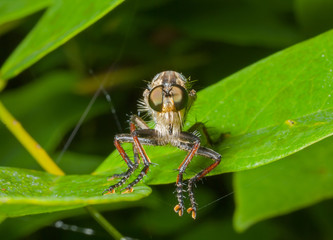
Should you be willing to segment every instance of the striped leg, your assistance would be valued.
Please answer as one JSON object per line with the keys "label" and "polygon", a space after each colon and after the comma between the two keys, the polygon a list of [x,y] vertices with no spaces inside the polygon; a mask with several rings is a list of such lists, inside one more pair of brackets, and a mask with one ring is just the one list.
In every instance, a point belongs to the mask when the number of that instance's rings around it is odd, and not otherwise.
{"label": "striped leg", "polygon": [[183,174],[185,171],[189,163],[190,163],[198,149],[199,149],[200,143],[200,142],[201,141],[197,140],[181,164],[178,169],[179,173],[177,177],[176,185],[177,187],[176,188],[178,204],[174,207],[174,211],[180,215],[178,216],[182,216],[184,211],[184,204],[183,197],[184,199],[183,192]]}
{"label": "striped leg", "polygon": [[[191,204],[191,207],[187,209],[187,212],[192,215],[193,220],[194,219],[196,218],[197,204],[195,200],[193,189],[193,187],[196,181],[200,180],[202,178],[215,168],[221,161],[221,155],[217,153],[210,149],[203,148],[199,148],[200,152],[200,155],[202,155],[210,158],[214,160],[214,163],[209,166],[201,171],[193,177],[188,181],[188,192]],[[213,156],[212,153],[216,153]]]}
{"label": "striped leg", "polygon": [[[122,190],[126,190],[122,193],[126,193],[134,191],[133,190],[133,186],[140,182],[147,173],[149,169],[149,164],[150,166],[151,162],[144,149],[142,146],[141,142],[140,142],[138,137],[139,133],[144,131],[146,132],[148,131],[143,130],[135,130],[135,126],[132,122],[131,125],[131,134],[133,138],[135,148],[139,154],[143,162],[144,166],[137,178],[129,184]],[[151,133],[149,134],[155,136],[155,131],[149,131]],[[148,130],[152,130],[150,129],[145,129]]]}
{"label": "striped leg", "polygon": [[123,136],[121,135],[116,135],[114,140],[114,144],[116,147],[121,156],[126,163],[128,167],[128,170],[125,172],[120,174],[116,174],[112,176],[110,180],[117,177],[121,177],[121,180],[115,184],[104,190],[102,194],[114,193],[116,188],[117,188],[123,185],[126,181],[132,174],[138,166],[138,164],[136,161],[136,157],[134,157],[135,159],[135,161],[134,165],[132,161],[131,161],[121,145],[121,141],[123,140]]}
{"label": "striped leg", "polygon": [[[141,145],[138,137],[133,135],[137,135],[137,133],[133,134],[136,130],[135,125],[137,125],[140,129],[136,131],[143,131],[143,135],[148,139],[141,139],[141,142],[150,145],[156,143],[148,137],[155,134],[155,132],[149,128],[145,122],[139,117],[135,115],[133,115],[130,120],[130,126],[131,134],[120,134],[116,135],[114,140],[114,144],[116,148],[128,166],[128,170],[126,172],[119,174],[115,174],[110,177],[109,180],[113,180],[115,178],[122,178],[119,182],[115,184],[110,186],[110,187],[103,191],[103,194],[108,193],[114,193],[115,189],[123,185],[127,180],[134,172],[137,168],[139,164],[139,155],[143,150],[142,145],[140,151],[138,152],[137,141]],[[134,163],[131,161],[121,145],[124,142],[128,142],[133,144]],[[125,188],[129,191],[132,191],[132,188],[136,183],[129,188]],[[145,174],[148,170],[144,161],[145,166],[144,171]],[[140,180],[136,181],[139,182]]]}
{"label": "striped leg", "polygon": [[221,155],[213,150],[208,148],[202,147],[200,145],[200,139],[192,133],[186,132],[181,132],[178,140],[179,144],[178,143],[177,147],[183,150],[188,151],[188,153],[184,160],[181,164],[178,169],[179,172],[176,183],[177,189],[176,188],[177,193],[177,197],[178,203],[174,209],[180,216],[184,213],[183,190],[183,184],[182,182],[183,178],[183,174],[188,166],[195,154],[214,160],[214,163],[209,166],[201,171],[188,181],[188,187],[187,189],[191,204],[191,207],[187,209],[187,212],[192,215],[192,219],[196,219],[197,204],[195,200],[193,189],[195,182],[202,178],[216,167],[220,163],[221,159]]}

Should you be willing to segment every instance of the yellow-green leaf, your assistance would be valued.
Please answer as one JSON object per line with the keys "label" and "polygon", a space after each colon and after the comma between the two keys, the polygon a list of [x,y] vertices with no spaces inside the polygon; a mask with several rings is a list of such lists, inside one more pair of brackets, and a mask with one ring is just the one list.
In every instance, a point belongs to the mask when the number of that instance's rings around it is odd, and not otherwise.
{"label": "yellow-green leaf", "polygon": [[52,3],[52,0],[33,0],[35,1],[27,0],[17,0],[13,1],[9,0],[1,0],[0,3],[0,25],[7,22],[13,21],[17,19],[19,19],[33,13],[46,7]]}
{"label": "yellow-green leaf", "polygon": [[43,172],[13,168],[0,167],[0,215],[5,215],[9,217],[21,216],[40,213],[57,211],[82,207],[87,205],[112,203],[124,201],[135,201],[151,194],[151,189],[146,186],[136,186],[133,193],[129,194],[123,194],[119,193],[102,195],[103,190],[107,188],[110,184],[104,176],[79,175],[56,176]]}
{"label": "yellow-green leaf", "polygon": [[124,0],[105,0],[87,1],[83,2],[78,0],[55,0],[53,5],[50,7],[36,26],[23,41],[4,64],[1,69],[1,76],[2,80],[6,80],[15,76],[27,68],[47,54],[64,43],[77,34],[91,25],[110,11]]}

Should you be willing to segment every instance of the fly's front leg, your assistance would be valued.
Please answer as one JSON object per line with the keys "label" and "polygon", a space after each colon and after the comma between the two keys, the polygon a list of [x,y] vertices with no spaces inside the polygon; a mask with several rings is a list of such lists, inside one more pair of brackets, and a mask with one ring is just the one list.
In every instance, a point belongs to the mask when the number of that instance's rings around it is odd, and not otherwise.
{"label": "fly's front leg", "polygon": [[108,181],[110,181],[117,178],[121,178],[125,177],[125,182],[127,178],[128,179],[131,174],[137,169],[140,161],[139,156],[136,149],[133,144],[134,163],[135,164],[132,164],[133,167],[128,166],[128,170],[125,172],[118,174],[114,174],[108,178]]}
{"label": "fly's front leg", "polygon": [[[138,129],[138,130],[145,129],[149,129],[148,125],[146,123],[143,119],[136,115],[132,115],[130,121],[130,131],[133,136],[133,133],[136,129],[136,125]],[[133,145],[134,161],[137,167],[140,161],[139,154],[137,149],[134,143]]]}
{"label": "fly's front leg", "polygon": [[[125,188],[126,191],[123,193],[131,192],[133,191],[132,187],[139,182],[142,178],[147,172],[149,168],[150,161],[143,148],[142,145],[158,145],[157,141],[153,138],[156,134],[154,130],[150,129],[144,129],[140,130],[136,130],[131,134],[120,134],[115,136],[115,144],[118,151],[128,166],[128,170],[124,174],[121,180],[117,183],[111,186],[103,192],[114,193],[115,189],[123,185],[126,181],[133,173],[137,166],[136,164],[131,161],[126,153],[120,144],[125,142],[133,144],[141,157],[142,153],[144,157],[142,157],[144,165],[145,165],[140,174],[136,179]],[[139,148],[136,146],[139,142]]]}
{"label": "fly's front leg", "polygon": [[[137,168],[139,164],[139,156],[134,144],[132,145],[134,157],[134,164],[131,165],[133,166],[130,166],[127,164],[129,168],[127,171],[119,174],[115,174],[108,178],[108,180],[113,180],[113,179],[122,177],[124,181],[124,183]],[[132,129],[131,127],[131,132],[132,132],[136,129]],[[125,159],[124,159],[126,163],[127,163]],[[119,151],[118,147],[117,150]]]}
{"label": "fly's front leg", "polygon": [[148,141],[148,144],[155,145],[157,145],[156,141],[148,138],[152,138],[157,135],[155,131],[151,129],[147,129],[135,130],[135,126],[134,123],[131,123],[131,134],[133,138],[134,143],[134,147],[139,154],[143,162],[144,167],[143,168],[140,172],[136,179],[129,184],[123,189],[125,190],[123,193],[133,192],[133,186],[140,182],[147,173],[149,169],[151,162],[144,149],[140,141],[138,136],[142,135],[146,137],[146,141]]}
{"label": "fly's front leg", "polygon": [[129,158],[125,151],[121,145],[122,142],[131,142],[131,136],[127,134],[120,134],[115,136],[114,140],[114,144],[121,156],[126,163],[128,167],[127,171],[121,174],[116,174],[111,177],[111,179],[115,178],[116,177],[122,177],[120,181],[113,185],[103,191],[103,195],[105,193],[114,193],[116,188],[117,188],[124,184],[129,177],[130,177],[137,167],[137,163],[133,164],[133,163]]}
{"label": "fly's front leg", "polygon": [[[114,140],[114,144],[116,148],[126,163],[128,167],[127,171],[120,174],[115,174],[111,176],[108,180],[112,180],[115,178],[121,178],[121,180],[117,183],[113,185],[112,185],[107,189],[103,191],[103,193],[107,192],[110,193],[114,193],[116,188],[117,188],[123,185],[126,181],[133,173],[137,168],[139,163],[139,155],[136,147],[134,141],[132,134],[135,130],[135,125],[137,125],[139,129],[149,129],[148,125],[139,117],[135,115],[133,115],[130,120],[130,127],[131,135],[127,134],[122,134],[116,135]],[[131,161],[121,145],[122,142],[128,142],[133,144],[134,162],[134,163]]]}

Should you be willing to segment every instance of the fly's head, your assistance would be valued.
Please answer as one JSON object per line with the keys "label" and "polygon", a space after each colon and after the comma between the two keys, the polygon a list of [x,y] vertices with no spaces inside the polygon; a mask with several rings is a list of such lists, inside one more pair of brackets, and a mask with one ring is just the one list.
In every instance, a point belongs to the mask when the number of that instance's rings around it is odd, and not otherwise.
{"label": "fly's head", "polygon": [[155,128],[162,137],[168,137],[177,136],[181,130],[187,113],[196,97],[196,94],[194,90],[189,90],[190,84],[188,80],[180,73],[173,71],[165,71],[156,75],[148,86],[143,95],[143,105],[151,116],[155,123]]}

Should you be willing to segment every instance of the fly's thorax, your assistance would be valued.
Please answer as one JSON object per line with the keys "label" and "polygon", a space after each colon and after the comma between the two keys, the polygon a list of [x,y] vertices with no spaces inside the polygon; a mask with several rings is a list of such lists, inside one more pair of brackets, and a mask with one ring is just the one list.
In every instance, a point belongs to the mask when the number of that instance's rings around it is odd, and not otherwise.
{"label": "fly's thorax", "polygon": [[155,124],[155,129],[158,133],[159,141],[162,143],[167,143],[171,142],[175,139],[178,139],[178,137],[182,129],[182,121],[178,113],[176,112],[167,112],[165,113],[155,113],[154,116]]}

